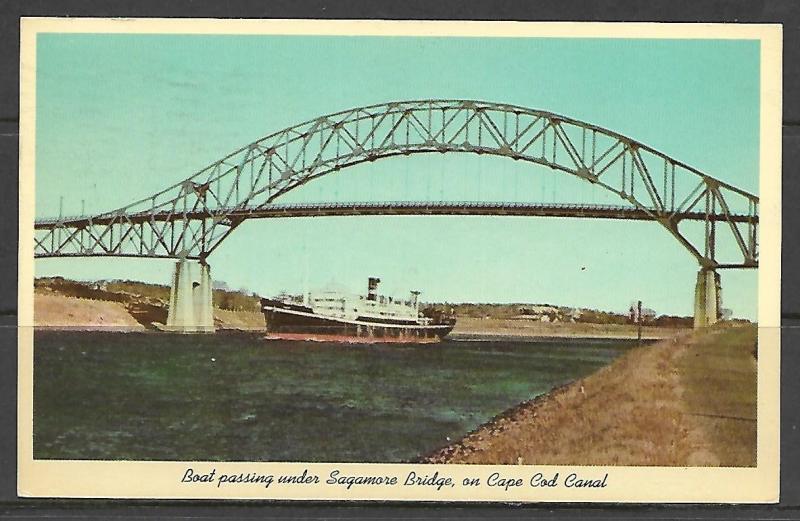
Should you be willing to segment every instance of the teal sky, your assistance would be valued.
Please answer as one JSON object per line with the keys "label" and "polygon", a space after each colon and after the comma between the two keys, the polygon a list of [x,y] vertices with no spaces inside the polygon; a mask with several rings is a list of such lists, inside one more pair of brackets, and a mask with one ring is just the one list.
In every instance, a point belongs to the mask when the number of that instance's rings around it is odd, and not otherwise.
{"label": "teal sky", "polygon": [[[510,103],[560,113],[625,134],[745,190],[758,193],[759,54],[758,41],[474,38],[40,34],[37,43],[36,216],[57,216],[62,195],[65,215],[106,211],[144,197],[184,178],[239,147],[285,127],[325,114],[353,107],[395,100],[434,98],[466,98]],[[660,313],[691,314],[697,262],[657,223],[541,218],[460,217],[344,217],[338,218],[246,221],[209,259],[214,278],[262,294],[320,288],[332,283],[354,291],[365,290],[367,276],[381,276],[385,293],[400,295],[417,288],[428,301],[543,302],[623,311],[637,297]],[[613,195],[545,167],[471,155],[435,155],[381,160],[320,179],[287,196],[286,201],[449,200],[616,203]],[[78,279],[125,278],[169,283],[172,261],[145,259],[43,259],[36,262],[36,275],[61,275]],[[722,270],[724,305],[743,317],[756,317],[756,272]]]}

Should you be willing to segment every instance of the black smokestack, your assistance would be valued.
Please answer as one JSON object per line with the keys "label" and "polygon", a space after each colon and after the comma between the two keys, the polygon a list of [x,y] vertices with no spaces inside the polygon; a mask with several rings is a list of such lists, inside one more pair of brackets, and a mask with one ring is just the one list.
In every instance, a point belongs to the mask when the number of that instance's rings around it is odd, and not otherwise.
{"label": "black smokestack", "polygon": [[368,287],[367,300],[376,300],[377,294],[377,289],[379,282],[380,284],[380,279],[376,277],[370,277],[368,280]]}

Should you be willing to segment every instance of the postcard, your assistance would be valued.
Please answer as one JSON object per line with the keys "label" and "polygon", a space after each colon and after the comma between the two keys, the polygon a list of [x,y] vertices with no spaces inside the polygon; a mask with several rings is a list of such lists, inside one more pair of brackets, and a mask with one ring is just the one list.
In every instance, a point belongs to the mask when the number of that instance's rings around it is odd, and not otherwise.
{"label": "postcard", "polygon": [[779,402],[781,27],[776,25],[263,20],[22,18],[19,300],[19,495],[32,497],[494,502],[777,502],[779,486]]}

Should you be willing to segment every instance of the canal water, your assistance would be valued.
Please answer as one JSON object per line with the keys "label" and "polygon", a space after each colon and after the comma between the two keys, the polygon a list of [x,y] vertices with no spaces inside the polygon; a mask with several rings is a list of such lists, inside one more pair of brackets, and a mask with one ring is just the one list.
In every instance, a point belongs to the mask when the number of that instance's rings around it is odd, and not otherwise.
{"label": "canal water", "polygon": [[257,334],[234,333],[188,336],[147,333],[36,331],[34,354],[34,458],[54,459],[395,462],[409,461],[457,439],[504,410],[572,380],[590,374],[632,347],[636,341],[579,339],[446,341],[431,345],[349,345],[306,342],[265,341]]}

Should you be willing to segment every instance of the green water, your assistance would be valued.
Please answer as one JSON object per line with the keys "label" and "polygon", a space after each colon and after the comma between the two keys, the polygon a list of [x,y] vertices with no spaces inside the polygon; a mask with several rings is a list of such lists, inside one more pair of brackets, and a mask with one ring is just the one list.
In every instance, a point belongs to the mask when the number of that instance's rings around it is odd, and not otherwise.
{"label": "green water", "polygon": [[261,340],[259,334],[225,334],[189,336],[145,333],[37,331],[35,338],[34,409],[34,454],[36,458],[86,459],[406,462],[455,440],[506,409],[600,368],[634,345],[630,341],[575,339],[536,341],[448,341],[432,345],[351,345]]}

